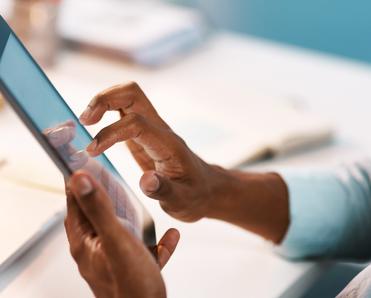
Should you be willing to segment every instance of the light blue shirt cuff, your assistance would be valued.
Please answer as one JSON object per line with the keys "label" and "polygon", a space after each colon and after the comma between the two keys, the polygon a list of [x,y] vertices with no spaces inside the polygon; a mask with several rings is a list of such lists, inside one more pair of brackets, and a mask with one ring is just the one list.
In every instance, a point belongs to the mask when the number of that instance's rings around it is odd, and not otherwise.
{"label": "light blue shirt cuff", "polygon": [[289,259],[298,259],[318,257],[343,258],[366,258],[371,256],[371,186],[368,169],[355,163],[350,166],[346,166],[330,170],[296,171],[284,171],[280,173],[286,182],[289,190],[290,225],[286,235],[281,244],[276,249],[278,253]]}

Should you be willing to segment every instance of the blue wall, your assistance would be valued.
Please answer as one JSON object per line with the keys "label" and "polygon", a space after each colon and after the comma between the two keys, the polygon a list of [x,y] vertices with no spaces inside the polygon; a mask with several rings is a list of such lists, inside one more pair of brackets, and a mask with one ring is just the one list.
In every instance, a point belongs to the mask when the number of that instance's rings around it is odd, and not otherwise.
{"label": "blue wall", "polygon": [[261,37],[344,56],[364,61],[371,62],[371,0],[244,0],[177,0],[186,1],[201,8],[213,22],[218,26]]}

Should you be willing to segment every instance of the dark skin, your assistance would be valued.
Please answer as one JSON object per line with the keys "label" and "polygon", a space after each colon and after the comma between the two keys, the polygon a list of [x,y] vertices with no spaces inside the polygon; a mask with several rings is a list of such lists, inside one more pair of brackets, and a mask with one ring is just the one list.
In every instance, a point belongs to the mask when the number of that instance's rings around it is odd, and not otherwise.
{"label": "dark skin", "polygon": [[175,134],[162,118],[158,114],[144,93],[136,83],[115,86],[102,92],[95,97],[80,118],[81,122],[86,125],[96,124],[107,111],[120,111],[121,120],[105,128],[98,133],[93,142],[87,149],[92,156],[97,156],[116,143],[125,141],[134,157],[144,172],[140,182],[141,188],[146,195],[154,199],[158,200],[164,211],[177,219],[188,222],[193,222],[205,217],[223,220],[241,227],[276,243],[280,243],[286,232],[289,225],[288,193],[286,184],[278,174],[272,173],[250,173],[227,170],[217,166],[208,164],[192,152],[181,138]]}
{"label": "dark skin", "polygon": [[65,225],[71,253],[77,264],[82,277],[86,280],[96,297],[101,298],[123,298],[142,297],[155,298],[166,297],[165,286],[160,271],[166,264],[174,251],[179,239],[179,232],[173,228],[167,231],[156,248],[157,261],[153,256],[151,252],[144,246],[142,242],[129,232],[116,217],[112,202],[105,190],[94,178],[84,171],[78,171],[68,180],[67,195],[67,215],[65,221]]}
{"label": "dark skin", "polygon": [[[141,189],[150,198],[158,200],[163,210],[175,218],[187,222],[194,222],[203,218],[219,219],[236,225],[261,236],[277,244],[281,242],[289,226],[289,210],[287,185],[277,173],[248,173],[225,169],[205,162],[191,151],[181,138],[177,136],[158,114],[144,93],[135,82],[112,87],[100,93],[94,98],[80,118],[81,124],[91,125],[98,123],[107,111],[119,111],[121,119],[100,131],[87,149],[91,156],[97,156],[118,142],[126,142],[133,156],[144,172],[140,182]],[[106,297],[97,293],[107,293],[109,288],[116,289],[121,280],[125,281],[117,292],[117,297],[152,297],[144,295],[138,296],[135,292],[135,288],[159,289],[155,297],[165,296],[163,281],[159,276],[159,267],[153,277],[153,283],[148,284],[140,280],[139,275],[143,273],[142,280],[149,278],[149,272],[138,272],[138,278],[127,282],[127,276],[131,271],[126,267],[119,271],[112,271],[111,276],[104,285],[100,285],[101,276],[88,266],[84,266],[84,261],[75,258],[82,274],[98,297]],[[115,236],[111,235],[110,241],[105,244],[106,252],[105,263],[112,250],[116,260],[130,258],[135,252],[128,248],[119,252],[116,246],[120,246],[118,238],[129,238],[128,232]],[[166,255],[168,260],[179,238],[174,234],[167,241]],[[75,232],[67,227],[71,248],[82,244],[70,235]],[[91,226],[97,229],[105,224],[104,220]],[[135,242],[136,247],[142,252],[144,247],[141,243]],[[103,195],[103,199],[97,201],[97,205],[110,200]],[[76,220],[77,215],[69,212],[69,220]],[[71,182],[71,188],[77,192],[79,187]],[[145,261],[152,268],[151,262],[147,257]],[[115,217],[113,211],[106,219]],[[101,234],[110,233],[106,228]],[[80,201],[77,197],[76,202],[76,207]]]}

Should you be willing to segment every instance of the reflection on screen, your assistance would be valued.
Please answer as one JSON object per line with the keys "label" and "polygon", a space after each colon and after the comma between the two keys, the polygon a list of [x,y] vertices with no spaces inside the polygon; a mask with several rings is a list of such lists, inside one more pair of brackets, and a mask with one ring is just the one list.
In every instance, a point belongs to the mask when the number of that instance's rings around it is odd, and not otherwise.
{"label": "reflection on screen", "polygon": [[56,149],[66,165],[72,172],[81,169],[88,171],[97,178],[106,189],[113,201],[117,214],[123,221],[136,235],[141,236],[142,229],[139,218],[140,210],[135,204],[135,198],[107,158],[103,155],[93,159],[86,153],[85,149],[93,140],[84,127],[79,124],[78,120],[55,89],[50,83],[37,65],[33,62],[15,37],[11,33],[0,61],[0,78],[13,98],[29,116],[38,130],[43,133],[51,146]]}

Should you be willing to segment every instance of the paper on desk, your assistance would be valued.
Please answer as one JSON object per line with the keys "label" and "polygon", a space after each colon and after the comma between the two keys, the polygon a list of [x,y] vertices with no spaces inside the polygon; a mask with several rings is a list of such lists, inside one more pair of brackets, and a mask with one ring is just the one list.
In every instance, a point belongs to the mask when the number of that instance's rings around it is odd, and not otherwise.
{"label": "paper on desk", "polygon": [[46,227],[46,224],[65,208],[65,203],[64,196],[60,194],[54,194],[23,186],[13,182],[7,181],[0,177],[0,236],[3,240],[0,249],[0,268],[3,268],[4,262],[13,257],[15,252],[21,248],[31,239]]}

